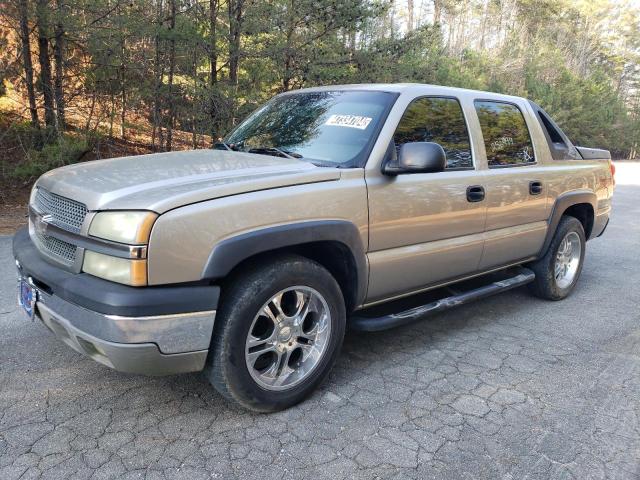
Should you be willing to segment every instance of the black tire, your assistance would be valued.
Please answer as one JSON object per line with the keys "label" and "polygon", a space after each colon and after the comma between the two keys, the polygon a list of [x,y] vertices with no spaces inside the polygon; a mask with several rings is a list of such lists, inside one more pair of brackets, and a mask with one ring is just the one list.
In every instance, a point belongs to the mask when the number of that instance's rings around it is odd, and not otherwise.
{"label": "black tire", "polygon": [[[580,221],[574,217],[565,215],[561,219],[553,238],[546,253],[543,257],[528,266],[536,273],[535,281],[529,284],[529,290],[536,296],[544,299],[556,301],[566,298],[573,290],[580,276],[582,269],[584,260],[586,241],[584,229]],[[577,270],[570,284],[562,288],[558,284],[554,274],[554,270],[556,259],[561,242],[570,232],[575,232],[578,236],[580,241],[581,249]]]}
{"label": "black tire", "polygon": [[[274,412],[293,406],[311,394],[326,377],[336,361],[343,341],[346,322],[345,304],[341,290],[333,276],[322,266],[316,262],[297,255],[281,255],[267,261],[242,270],[224,287],[218,311],[209,355],[204,373],[217,391],[227,398],[250,410],[262,412]],[[254,318],[266,303],[279,292],[293,286],[305,286],[314,289],[326,300],[330,314],[331,329],[324,352],[318,364],[300,383],[286,390],[273,391],[262,388],[252,377],[245,361],[245,343]]]}

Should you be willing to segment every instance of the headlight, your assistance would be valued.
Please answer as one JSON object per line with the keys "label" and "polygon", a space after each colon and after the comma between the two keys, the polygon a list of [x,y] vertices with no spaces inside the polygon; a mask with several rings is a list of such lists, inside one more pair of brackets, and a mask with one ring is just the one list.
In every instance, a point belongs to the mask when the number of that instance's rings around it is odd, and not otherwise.
{"label": "headlight", "polygon": [[146,260],[133,260],[106,255],[87,250],[84,255],[83,271],[92,275],[115,282],[133,286],[143,286],[147,284],[147,269]]}
{"label": "headlight", "polygon": [[154,222],[157,217],[157,213],[146,211],[106,211],[104,212],[99,212],[94,216],[89,229],[89,235],[100,238],[122,243],[133,244],[145,244],[148,242],[152,227]]}
{"label": "headlight", "polygon": [[[106,211],[96,213],[89,226],[89,235],[98,238],[131,245],[129,248],[145,248],[149,240],[152,227],[158,215],[154,212],[144,211]],[[86,250],[84,256],[84,260],[82,270],[87,273],[111,281],[133,286],[142,286],[147,284],[147,263],[145,259],[139,258],[124,258]]]}

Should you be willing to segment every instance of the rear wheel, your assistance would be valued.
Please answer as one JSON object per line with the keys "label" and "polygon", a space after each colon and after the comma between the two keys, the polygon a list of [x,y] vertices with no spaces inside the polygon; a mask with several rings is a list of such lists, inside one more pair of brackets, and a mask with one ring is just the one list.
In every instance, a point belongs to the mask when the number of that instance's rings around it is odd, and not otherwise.
{"label": "rear wheel", "polygon": [[586,242],[584,230],[580,221],[570,216],[563,216],[560,222],[545,256],[529,266],[536,274],[535,281],[529,284],[530,290],[538,297],[551,300],[560,300],[566,298],[573,290],[580,276],[583,264]]}
{"label": "rear wheel", "polygon": [[339,286],[329,272],[316,262],[297,256],[281,256],[271,262],[244,271],[225,289],[217,318],[206,374],[215,388],[225,396],[252,410],[261,411],[277,411],[296,404],[310,394],[326,376],[336,360],[344,335],[346,320],[344,302]]}

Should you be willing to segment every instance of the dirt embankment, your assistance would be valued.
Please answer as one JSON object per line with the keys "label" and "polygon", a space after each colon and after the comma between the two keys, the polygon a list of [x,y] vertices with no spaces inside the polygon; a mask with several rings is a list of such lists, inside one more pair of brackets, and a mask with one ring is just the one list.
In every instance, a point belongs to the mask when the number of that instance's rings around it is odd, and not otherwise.
{"label": "dirt embankment", "polygon": [[26,224],[27,206],[29,194],[31,186],[31,181],[24,185],[20,182],[12,182],[0,179],[0,235],[13,234],[17,229]]}
{"label": "dirt embankment", "polygon": [[[26,161],[25,148],[15,136],[2,134],[8,130],[7,122],[10,118],[5,115],[0,123],[0,235],[10,235],[27,223],[27,208],[30,191],[37,177],[23,179],[11,174],[16,165]],[[83,154],[80,161],[86,161],[153,153],[150,134],[143,131],[132,130],[128,134],[128,140],[123,140],[118,138],[106,137],[99,138],[92,146],[91,150]],[[194,148],[207,148],[210,143],[210,137],[200,135],[195,142],[190,132],[174,130],[173,135],[173,150],[186,150]]]}

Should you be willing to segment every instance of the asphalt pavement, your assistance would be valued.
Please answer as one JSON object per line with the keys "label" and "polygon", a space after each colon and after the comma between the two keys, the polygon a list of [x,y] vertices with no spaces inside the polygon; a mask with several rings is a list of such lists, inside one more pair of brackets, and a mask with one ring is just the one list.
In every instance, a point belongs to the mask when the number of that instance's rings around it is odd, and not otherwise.
{"label": "asphalt pavement", "polygon": [[28,320],[15,304],[15,273],[9,237],[0,237],[0,479],[60,478],[241,479],[339,479],[406,478],[541,479],[640,478],[640,164],[619,165],[613,217],[604,236],[588,243],[584,271],[574,294],[563,302],[547,302],[532,297],[522,288],[443,313],[413,325],[375,334],[348,334],[338,363],[326,383],[309,400],[287,411],[268,415],[250,413],[227,402],[198,374],[153,378],[118,373],[81,356],[54,338],[42,324]]}

